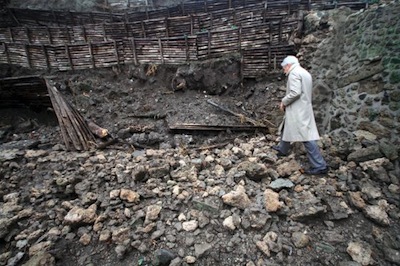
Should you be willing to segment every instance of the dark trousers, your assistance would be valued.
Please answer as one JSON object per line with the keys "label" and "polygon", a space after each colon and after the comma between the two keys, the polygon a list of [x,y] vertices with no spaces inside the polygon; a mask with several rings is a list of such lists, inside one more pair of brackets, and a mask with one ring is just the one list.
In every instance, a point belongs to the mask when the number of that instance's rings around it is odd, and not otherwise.
{"label": "dark trousers", "polygon": [[[322,155],[316,141],[315,140],[311,141],[301,142],[304,144],[311,167],[315,169],[320,170],[325,169],[327,166],[326,162],[322,156]],[[280,152],[284,154],[288,154],[290,149],[290,142],[288,142],[281,140],[279,144],[279,148]]]}

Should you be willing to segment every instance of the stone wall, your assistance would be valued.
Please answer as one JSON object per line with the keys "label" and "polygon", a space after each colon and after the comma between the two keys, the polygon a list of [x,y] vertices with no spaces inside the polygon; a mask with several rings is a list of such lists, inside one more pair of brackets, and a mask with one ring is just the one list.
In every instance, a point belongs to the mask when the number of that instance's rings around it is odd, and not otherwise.
{"label": "stone wall", "polygon": [[[345,131],[351,133],[363,131],[387,140],[391,143],[399,145],[400,115],[400,3],[390,3],[372,7],[367,10],[362,10],[355,13],[347,9],[341,9],[323,12],[313,12],[305,16],[306,33],[308,33],[302,41],[304,46],[300,54],[302,61],[309,65],[314,78],[315,90],[314,104],[317,108],[316,116],[323,132],[333,134]],[[327,36],[318,36],[318,30],[325,27]]]}

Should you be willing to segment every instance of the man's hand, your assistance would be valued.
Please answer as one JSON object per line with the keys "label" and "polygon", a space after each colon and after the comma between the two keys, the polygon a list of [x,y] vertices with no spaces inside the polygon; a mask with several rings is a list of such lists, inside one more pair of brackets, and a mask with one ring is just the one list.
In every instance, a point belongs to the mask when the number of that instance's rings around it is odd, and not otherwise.
{"label": "man's hand", "polygon": [[282,101],[280,104],[280,109],[281,111],[285,111],[285,106]]}

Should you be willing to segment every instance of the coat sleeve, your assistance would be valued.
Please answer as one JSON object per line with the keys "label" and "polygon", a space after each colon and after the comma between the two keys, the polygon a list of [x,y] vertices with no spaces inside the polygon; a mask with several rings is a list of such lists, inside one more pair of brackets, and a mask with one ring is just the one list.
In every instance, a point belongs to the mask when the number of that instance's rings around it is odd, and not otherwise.
{"label": "coat sleeve", "polygon": [[301,78],[299,74],[297,73],[291,73],[289,77],[288,78],[288,82],[287,87],[288,85],[289,92],[282,100],[283,104],[286,106],[288,106],[299,98],[300,98],[302,92],[301,83]]}

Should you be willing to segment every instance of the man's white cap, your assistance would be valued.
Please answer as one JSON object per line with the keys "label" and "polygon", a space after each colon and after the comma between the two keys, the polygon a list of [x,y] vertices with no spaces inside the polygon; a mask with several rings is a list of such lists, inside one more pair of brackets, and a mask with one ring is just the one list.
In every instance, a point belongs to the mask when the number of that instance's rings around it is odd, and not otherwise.
{"label": "man's white cap", "polygon": [[282,61],[281,66],[283,67],[287,65],[288,64],[297,64],[299,63],[298,59],[294,56],[290,56],[292,55],[288,56]]}

